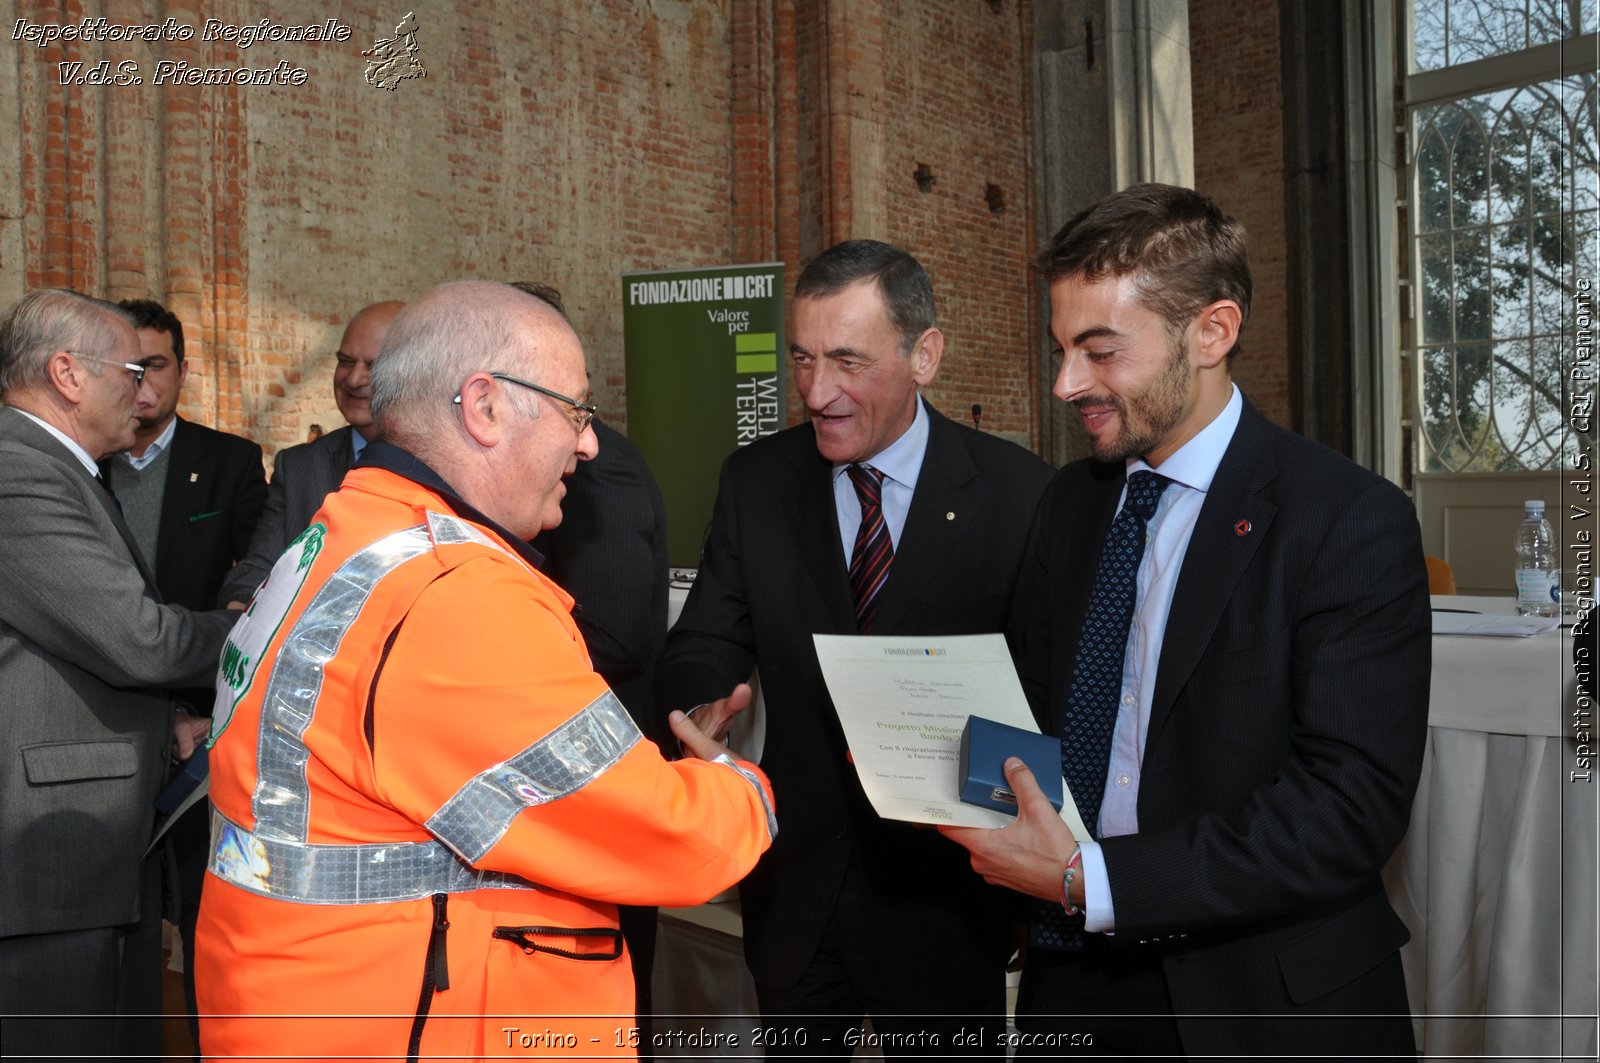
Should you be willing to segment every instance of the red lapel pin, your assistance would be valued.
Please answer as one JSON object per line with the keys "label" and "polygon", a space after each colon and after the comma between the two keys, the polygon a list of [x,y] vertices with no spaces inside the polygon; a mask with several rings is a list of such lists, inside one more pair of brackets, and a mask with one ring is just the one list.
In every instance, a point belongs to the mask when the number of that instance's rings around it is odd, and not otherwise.
{"label": "red lapel pin", "polygon": [[1247,520],[1240,519],[1234,526],[1236,536],[1242,537],[1248,534],[1252,529],[1251,523]]}

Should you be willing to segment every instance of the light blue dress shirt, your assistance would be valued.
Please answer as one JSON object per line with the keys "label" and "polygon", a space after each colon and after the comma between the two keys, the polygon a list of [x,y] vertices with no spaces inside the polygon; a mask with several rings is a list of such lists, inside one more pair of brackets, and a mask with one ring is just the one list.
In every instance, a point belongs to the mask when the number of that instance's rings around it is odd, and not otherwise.
{"label": "light blue dress shirt", "polygon": [[131,450],[121,452],[121,456],[136,470],[142,470],[150,464],[166,449],[170,446],[175,434],[177,418],[173,417],[169,420],[165,429],[146,449],[142,456],[135,457]]}
{"label": "light blue dress shirt", "polygon": [[359,462],[362,454],[367,445],[368,441],[360,432],[352,430],[352,443],[353,455],[352,464]]}
{"label": "light blue dress shirt", "polygon": [[[1207,493],[1238,424],[1242,410],[1242,396],[1235,385],[1225,409],[1155,470],[1138,457],[1127,462],[1127,475],[1149,468],[1170,480],[1148,525],[1145,550],[1137,575],[1135,607],[1124,659],[1119,710],[1113,733],[1108,773],[1100,812],[1099,837],[1111,837],[1138,833],[1137,804],[1142,760],[1164,634],[1183,560]],[[1085,930],[1108,932],[1115,930],[1114,909],[1102,851],[1095,841],[1080,839],[1085,897]]]}
{"label": "light blue dress shirt", "polygon": [[[929,418],[919,395],[913,421],[906,431],[887,447],[859,464],[871,466],[884,474],[881,503],[893,547],[898,550],[915,487],[925,455],[929,433]],[[853,483],[847,474],[848,463],[833,468],[833,487],[844,558],[848,567],[861,519],[860,502]]]}

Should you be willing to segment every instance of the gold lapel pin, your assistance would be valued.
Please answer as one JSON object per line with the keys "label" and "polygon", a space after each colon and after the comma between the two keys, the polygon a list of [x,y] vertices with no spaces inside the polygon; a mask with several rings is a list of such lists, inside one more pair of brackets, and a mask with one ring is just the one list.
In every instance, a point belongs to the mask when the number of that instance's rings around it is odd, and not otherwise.
{"label": "gold lapel pin", "polygon": [[198,480],[198,472],[191,472],[189,475],[189,483],[196,483]]}
{"label": "gold lapel pin", "polygon": [[954,521],[956,514],[952,511],[947,511],[946,516],[946,521]]}

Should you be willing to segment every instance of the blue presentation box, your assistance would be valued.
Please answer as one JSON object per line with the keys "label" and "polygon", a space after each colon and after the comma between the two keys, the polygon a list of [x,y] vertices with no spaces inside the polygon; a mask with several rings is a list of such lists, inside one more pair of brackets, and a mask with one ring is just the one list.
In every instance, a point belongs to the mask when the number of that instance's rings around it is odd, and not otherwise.
{"label": "blue presentation box", "polygon": [[1060,739],[975,716],[969,716],[960,740],[959,791],[962,802],[1013,814],[1017,811],[1017,802],[1003,774],[1003,763],[1011,756],[1020,757],[1033,773],[1045,795],[1058,812],[1062,807],[1063,795]]}

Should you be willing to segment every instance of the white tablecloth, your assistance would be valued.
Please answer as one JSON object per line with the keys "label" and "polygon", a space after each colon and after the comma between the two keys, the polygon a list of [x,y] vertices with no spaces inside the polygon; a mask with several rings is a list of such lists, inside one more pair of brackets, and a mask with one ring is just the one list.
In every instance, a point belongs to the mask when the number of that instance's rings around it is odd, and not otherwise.
{"label": "white tablecloth", "polygon": [[[1435,636],[1428,746],[1409,833],[1385,874],[1391,899],[1414,935],[1403,954],[1421,1051],[1429,1056],[1594,1058],[1596,1046],[1596,810],[1600,778],[1573,780],[1579,751],[1570,726],[1577,696],[1570,672],[1571,639],[1563,631],[1526,638]],[[1510,599],[1438,598],[1434,606],[1509,613]]]}
{"label": "white tablecloth", "polygon": [[[1570,780],[1578,752],[1571,725],[1577,696],[1571,677],[1570,640],[1563,631],[1528,638],[1434,637],[1428,748],[1409,833],[1385,873],[1391,899],[1414,935],[1403,955],[1421,1051],[1428,1057],[1596,1058],[1596,811],[1600,772],[1589,783]],[[658,1006],[666,1013],[754,1011],[753,996],[733,938],[664,915],[655,982]],[[1437,597],[1436,607],[1510,613],[1510,599]],[[659,1054],[697,1055],[691,1046],[664,1045]],[[740,744],[760,749],[760,726]],[[674,587],[674,613],[681,608],[683,591]]]}

